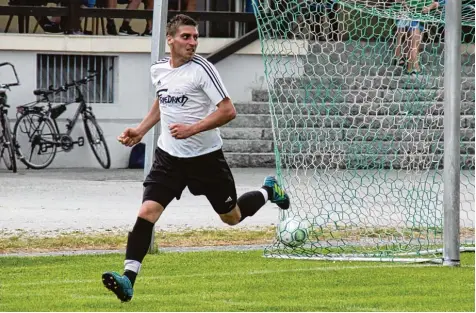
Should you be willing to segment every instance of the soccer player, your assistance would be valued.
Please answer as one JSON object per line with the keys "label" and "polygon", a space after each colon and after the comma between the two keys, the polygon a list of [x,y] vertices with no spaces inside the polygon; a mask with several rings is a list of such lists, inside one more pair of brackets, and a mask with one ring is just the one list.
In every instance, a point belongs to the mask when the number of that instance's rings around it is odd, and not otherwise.
{"label": "soccer player", "polygon": [[229,225],[236,225],[247,217],[252,216],[269,200],[283,209],[288,209],[290,204],[289,198],[273,176],[266,177],[263,185],[259,190],[248,192],[237,198],[233,176],[222,151],[222,141],[218,128],[235,118],[237,112],[215,67],[204,58],[195,54],[198,42],[197,22],[185,15],[176,15],[167,25],[167,42],[170,48],[170,58],[164,58],[151,66],[151,78],[156,90],[156,98],[151,109],[140,124],[135,128],[128,128],[117,138],[121,143],[130,147],[140,142],[142,138],[157,122],[161,121],[161,131],[152,167],[144,182],[143,202],[140,208],[136,222],[128,237],[124,265],[125,269],[123,275],[116,272],[105,272],[102,276],[103,284],[117,296],[121,301],[126,302],[132,299],[134,282],[150,245],[153,228],[167,205],[175,198],[179,199],[186,185],[193,195],[205,195],[223,222]]}

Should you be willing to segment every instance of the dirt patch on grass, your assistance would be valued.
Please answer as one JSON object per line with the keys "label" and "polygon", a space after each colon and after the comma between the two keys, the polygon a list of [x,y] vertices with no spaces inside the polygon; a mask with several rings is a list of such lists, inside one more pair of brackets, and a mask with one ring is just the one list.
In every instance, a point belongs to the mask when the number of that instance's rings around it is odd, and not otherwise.
{"label": "dirt patch on grass", "polygon": [[[71,232],[63,231],[44,233],[31,233],[20,230],[0,232],[0,254],[26,252],[24,253],[59,251],[88,250],[120,250],[125,249],[127,241],[127,230],[118,229],[104,231],[88,232],[75,231]],[[246,245],[268,244],[272,243],[275,237],[275,231],[274,227],[267,227],[263,228],[235,229],[185,229],[178,231],[157,231],[155,234],[155,245],[162,247],[188,247],[211,246]]]}

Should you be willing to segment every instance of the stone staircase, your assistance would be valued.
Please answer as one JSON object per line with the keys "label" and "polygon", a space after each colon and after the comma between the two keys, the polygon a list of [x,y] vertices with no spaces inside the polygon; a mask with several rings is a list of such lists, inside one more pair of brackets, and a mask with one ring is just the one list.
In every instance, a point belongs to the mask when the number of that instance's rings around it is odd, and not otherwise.
{"label": "stone staircase", "polygon": [[[441,46],[428,47],[421,52],[420,58],[425,74],[414,78],[402,73],[402,68],[391,65],[393,50],[384,43],[317,43],[310,47],[311,53],[305,57],[304,69],[306,77],[277,77],[271,95],[265,90],[253,90],[251,103],[235,103],[238,114],[237,118],[221,130],[224,141],[224,150],[231,167],[275,167],[272,121],[277,125],[276,132],[282,164],[287,167],[329,167],[366,169],[375,168],[415,169],[421,167],[441,168],[443,164],[443,109],[444,83],[443,74],[444,54]],[[462,169],[474,169],[475,163],[475,78],[474,53],[462,53],[462,66],[461,141],[460,148]],[[268,102],[280,103],[273,107],[274,113],[271,117]]]}

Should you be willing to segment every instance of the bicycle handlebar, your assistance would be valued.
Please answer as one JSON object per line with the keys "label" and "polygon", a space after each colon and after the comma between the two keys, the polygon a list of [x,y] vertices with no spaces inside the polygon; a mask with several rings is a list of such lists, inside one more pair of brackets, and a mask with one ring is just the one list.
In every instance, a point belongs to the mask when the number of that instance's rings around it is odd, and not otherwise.
{"label": "bicycle handlebar", "polygon": [[0,67],[2,67],[8,65],[12,67],[14,75],[15,75],[16,82],[14,83],[4,84],[0,84],[0,89],[10,89],[8,88],[12,86],[16,86],[20,85],[20,84],[16,70],[13,64],[12,64],[8,62],[2,62],[4,63],[0,63]]}
{"label": "bicycle handlebar", "polygon": [[63,92],[67,91],[68,88],[75,87],[81,85],[83,85],[90,81],[94,79],[98,74],[97,72],[93,72],[91,71],[93,74],[87,76],[82,79],[75,81],[70,82],[72,83],[67,83],[55,89],[51,85],[49,89],[50,90],[56,93]]}

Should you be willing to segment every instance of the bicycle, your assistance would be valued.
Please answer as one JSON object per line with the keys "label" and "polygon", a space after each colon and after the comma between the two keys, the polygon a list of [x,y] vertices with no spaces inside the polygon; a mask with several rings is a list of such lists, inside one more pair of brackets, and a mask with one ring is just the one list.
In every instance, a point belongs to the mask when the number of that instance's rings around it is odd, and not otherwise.
{"label": "bicycle", "polygon": [[13,173],[17,173],[17,168],[15,154],[15,146],[10,127],[10,122],[8,116],[8,110],[9,106],[7,103],[7,96],[6,91],[11,89],[9,88],[13,86],[17,86],[20,84],[15,68],[12,64],[8,62],[0,63],[0,67],[6,66],[10,66],[12,68],[16,81],[15,83],[0,84],[0,160],[4,160],[3,161],[7,169],[12,171]]}
{"label": "bicycle", "polygon": [[[13,133],[16,146],[16,151],[19,158],[28,168],[37,169],[43,169],[49,166],[53,161],[57,152],[69,152],[76,146],[84,146],[84,137],[80,136],[75,142],[71,136],[72,132],[80,115],[82,116],[86,137],[96,158],[102,167],[106,169],[110,168],[110,157],[109,150],[102,131],[92,111],[92,107],[87,105],[83,94],[80,87],[93,80],[98,74],[94,73],[82,79],[68,83],[55,89],[52,85],[47,89],[38,89],[33,91],[34,95],[43,97],[39,101],[21,106],[17,106],[17,121],[14,127]],[[67,119],[66,129],[66,133],[61,133],[56,119],[67,110],[66,106],[72,103],[80,103],[72,119]],[[50,99],[51,96],[62,92],[67,92],[69,88],[75,88],[77,95],[76,100],[53,106]],[[46,157],[44,161],[36,161],[36,158]],[[38,103],[45,101],[47,105],[38,106]],[[25,154],[26,150],[24,146],[30,147],[29,153]],[[26,138],[21,138],[22,134],[26,134]]]}

